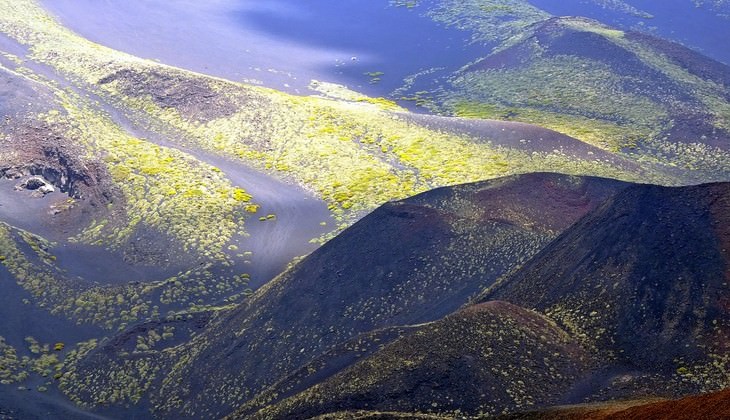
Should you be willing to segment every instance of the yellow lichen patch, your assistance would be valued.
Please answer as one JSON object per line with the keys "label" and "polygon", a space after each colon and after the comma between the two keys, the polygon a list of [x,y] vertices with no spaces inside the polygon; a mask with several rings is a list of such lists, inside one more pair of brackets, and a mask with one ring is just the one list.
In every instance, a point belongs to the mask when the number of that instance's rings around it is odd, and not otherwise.
{"label": "yellow lichen patch", "polygon": [[454,91],[446,94],[443,101],[447,109],[459,116],[465,116],[519,121],[544,126],[613,152],[636,145],[640,140],[656,138],[669,123],[667,110],[661,105],[624,87],[626,82],[608,66],[600,62],[569,55],[560,55],[547,58],[539,58],[522,67],[515,68],[465,72],[452,80]]}
{"label": "yellow lichen patch", "polygon": [[581,116],[564,114],[546,111],[539,111],[528,108],[519,108],[465,101],[455,102],[454,109],[455,115],[465,118],[473,118],[503,120],[524,121],[556,131],[597,147],[613,152],[617,152],[625,148],[634,148],[643,140],[653,136],[658,133],[647,127],[639,128]]}
{"label": "yellow lichen patch", "polygon": [[692,87],[693,96],[704,105],[714,118],[714,125],[719,129],[730,131],[730,101],[728,101],[725,87],[711,80],[707,80],[691,73],[670,59],[665,55],[641,45],[622,38],[611,38],[612,42],[632,52],[645,63],[675,81]]}
{"label": "yellow lichen patch", "polygon": [[[160,316],[160,307],[194,310],[209,308],[200,303],[202,298],[235,303],[243,297],[250,279],[247,275],[213,275],[210,264],[198,267],[171,278],[147,283],[130,283],[118,286],[85,285],[70,281],[48,264],[36,264],[35,259],[45,260],[52,256],[50,248],[52,244],[37,236],[0,223],[0,246],[6,258],[0,262],[14,278],[17,284],[30,293],[38,306],[46,308],[53,314],[63,315],[79,324],[93,324],[108,329],[123,328],[127,325],[141,320]],[[22,251],[19,243],[33,251],[31,256]]]}
{"label": "yellow lichen patch", "polygon": [[[93,44],[63,28],[29,0],[22,0],[22,9],[7,0],[8,13],[0,18],[0,29],[30,46],[33,58],[56,68],[72,79],[133,113],[138,122],[174,139],[230,158],[239,159],[260,170],[293,181],[318,194],[345,223],[389,200],[398,199],[439,186],[479,180],[525,171],[536,164],[540,154],[522,154],[463,136],[422,126],[399,116],[404,110],[387,100],[365,96],[341,86],[318,82],[313,85],[324,97],[296,97],[269,89],[214,78],[140,59]],[[139,177],[155,178],[168,173],[155,163],[171,155],[150,150],[156,160],[132,165],[109,165],[116,180],[141,184]],[[602,162],[583,161],[575,163],[567,156],[553,157],[538,165],[546,170],[574,173],[600,166],[603,173],[622,178],[637,177]],[[158,195],[174,201],[178,197],[197,200],[210,194],[220,198],[220,191],[206,185],[167,185]],[[572,134],[581,127],[567,124],[565,131]],[[245,196],[236,195],[232,201],[246,203]],[[591,131],[584,136],[598,144]],[[206,169],[217,179],[215,168]],[[596,98],[596,107],[604,104]],[[633,126],[644,126],[642,120]]]}
{"label": "yellow lichen patch", "polygon": [[567,27],[578,31],[595,33],[608,38],[623,38],[625,34],[624,31],[613,29],[607,26],[596,23],[598,22],[582,19],[578,19],[574,18],[572,19],[565,19],[561,20],[562,24]]}
{"label": "yellow lichen patch", "polygon": [[46,116],[49,122],[69,127],[67,136],[76,139],[95,153],[102,156],[115,182],[124,194],[127,219],[123,224],[113,220],[102,221],[90,227],[78,238],[87,242],[95,242],[105,238],[104,243],[115,245],[124,242],[140,223],[156,228],[180,241],[184,249],[218,255],[233,235],[240,220],[233,219],[242,202],[248,202],[252,198],[243,189],[233,187],[219,170],[177,150],[159,146],[145,140],[131,137],[104,115],[84,106],[79,97],[73,97],[63,103],[67,114]]}
{"label": "yellow lichen patch", "polygon": [[373,98],[351,90],[344,86],[332,83],[318,81],[314,81],[310,84],[310,88],[320,93],[329,98],[350,102],[370,104],[374,105],[383,110],[401,112],[406,112],[406,110],[393,101],[383,98]]}

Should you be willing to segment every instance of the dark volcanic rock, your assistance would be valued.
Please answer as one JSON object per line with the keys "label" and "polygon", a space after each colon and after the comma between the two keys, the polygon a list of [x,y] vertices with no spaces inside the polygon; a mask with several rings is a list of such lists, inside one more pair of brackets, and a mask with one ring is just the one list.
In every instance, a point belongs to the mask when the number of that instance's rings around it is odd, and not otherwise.
{"label": "dark volcanic rock", "polygon": [[[340,343],[344,343],[362,333],[388,327],[434,321],[454,311],[501,276],[514,269],[574,222],[627,185],[616,181],[549,174],[532,174],[461,186],[438,189],[403,201],[387,204],[366,217],[273,281],[190,344],[191,357],[175,371],[155,398],[164,407],[175,396],[186,402],[178,410],[193,416],[206,409],[210,415],[225,414]],[[224,404],[216,390],[222,387],[235,390],[228,393]]]}
{"label": "dark volcanic rock", "polygon": [[36,190],[49,184],[42,178],[40,177],[32,177],[20,184],[20,187],[23,188],[30,190]]}
{"label": "dark volcanic rock", "polygon": [[[141,68],[136,70],[130,69],[123,69],[99,80],[99,85],[103,86],[113,84],[124,94],[133,97],[148,97],[158,106],[164,109],[174,109],[180,111],[182,115],[193,120],[211,120],[231,115],[237,111],[238,106],[225,95],[214,88],[210,80],[202,77],[198,78],[194,83],[183,83],[188,79],[157,71]],[[145,86],[145,90],[141,90],[141,86]]]}
{"label": "dark volcanic rock", "polygon": [[669,377],[676,375],[683,376],[682,386],[647,391],[671,395],[726,386],[727,378],[723,360],[730,347],[729,281],[730,277],[730,224],[730,184],[711,184],[701,186],[674,188],[651,186],[634,186],[624,191],[576,224],[538,254],[517,273],[488,293],[483,300],[500,299],[547,314],[602,353],[607,360],[638,372],[653,372]]}
{"label": "dark volcanic rock", "polygon": [[489,302],[462,310],[439,321],[422,327],[416,332],[393,343],[371,357],[355,365],[326,382],[253,416],[237,414],[234,418],[284,419],[293,418],[306,418],[330,412],[361,409],[381,411],[422,412],[477,414],[497,414],[508,408],[512,410],[524,405],[555,403],[559,395],[568,389],[570,383],[590,368],[591,359],[579,344],[550,320],[536,313],[502,302]]}
{"label": "dark volcanic rock", "polygon": [[598,405],[569,406],[500,417],[499,420],[657,420],[670,419],[674,420],[723,419],[730,418],[730,390],[724,390],[718,392],[684,398],[677,400],[650,402],[634,401],[620,401]]}
{"label": "dark volcanic rock", "polygon": [[[0,152],[6,151],[9,158],[0,162],[0,177],[16,178],[29,176],[42,181],[77,199],[83,200],[93,207],[101,207],[121,196],[114,186],[110,176],[101,162],[82,158],[81,148],[63,134],[63,128],[38,122],[20,121],[7,132],[7,137],[0,139]],[[34,180],[33,185],[38,184]]]}
{"label": "dark volcanic rock", "polygon": [[[608,202],[600,209],[584,219],[541,252],[516,275],[494,289],[486,298],[509,298],[526,306],[546,309],[573,296],[588,297],[589,293],[593,298],[583,302],[584,306],[616,304],[630,306],[626,312],[616,308],[609,311],[631,321],[627,327],[639,327],[631,335],[660,331],[666,334],[666,326],[672,326],[673,335],[660,337],[669,341],[657,344],[663,348],[676,349],[680,346],[664,346],[670,342],[675,344],[696,338],[686,334],[686,328],[698,320],[696,314],[702,314],[702,319],[717,320],[717,315],[723,315],[721,299],[727,283],[726,273],[729,254],[718,236],[727,229],[718,218],[730,215],[730,184],[717,184],[704,186],[676,188],[649,186],[631,187]],[[645,358],[662,357],[660,353],[646,351],[646,347],[639,345]],[[708,312],[707,303],[714,303],[717,312]],[[532,288],[539,281],[540,288]],[[629,333],[629,328],[621,334]]]}
{"label": "dark volcanic rock", "polygon": [[37,176],[33,176],[20,184],[15,188],[19,190],[26,189],[32,191],[36,191],[43,195],[51,193],[55,191],[55,188],[47,181],[41,177]]}
{"label": "dark volcanic rock", "polygon": [[[647,396],[679,396],[726,386],[730,323],[727,285],[730,278],[730,183],[671,188],[551,174],[533,174],[440,189],[381,207],[281,275],[231,312],[218,314],[190,342],[176,346],[176,361],[162,365],[149,398],[158,416],[213,417],[235,412],[238,418],[307,418],[322,415],[344,419],[354,413],[431,413],[450,416],[510,413],[588,401]],[[103,372],[106,363],[114,363],[115,352],[95,352],[93,372]]]}
{"label": "dark volcanic rock", "polygon": [[[329,413],[368,412],[430,413],[451,416],[507,413],[559,404],[650,396],[679,396],[728,386],[726,360],[730,343],[729,289],[730,271],[730,183],[677,188],[635,185],[621,191],[567,229],[515,273],[485,293],[480,304],[418,328],[335,375],[294,396],[277,401],[254,414],[251,404],[241,407],[234,418],[306,418]],[[546,203],[542,222],[546,227],[556,222],[548,214],[567,214]],[[530,209],[516,197],[510,197],[516,208]],[[502,205],[489,212],[503,212]]]}

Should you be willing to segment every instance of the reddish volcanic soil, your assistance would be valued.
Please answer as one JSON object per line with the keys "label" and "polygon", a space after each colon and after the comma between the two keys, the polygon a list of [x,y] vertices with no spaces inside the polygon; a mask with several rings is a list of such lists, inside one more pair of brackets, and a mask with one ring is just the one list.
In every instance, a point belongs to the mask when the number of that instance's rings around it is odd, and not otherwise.
{"label": "reddish volcanic soil", "polygon": [[606,405],[579,406],[531,413],[507,417],[511,419],[552,420],[665,420],[701,420],[730,419],[730,388],[719,392],[675,400],[635,404],[638,402],[611,403]]}
{"label": "reddish volcanic soil", "polygon": [[726,419],[730,418],[730,388],[722,391],[706,395],[689,397],[675,401],[666,401],[643,405],[631,408],[605,416],[597,417],[595,419],[618,420],[641,420],[662,419],[685,420],[714,419]]}

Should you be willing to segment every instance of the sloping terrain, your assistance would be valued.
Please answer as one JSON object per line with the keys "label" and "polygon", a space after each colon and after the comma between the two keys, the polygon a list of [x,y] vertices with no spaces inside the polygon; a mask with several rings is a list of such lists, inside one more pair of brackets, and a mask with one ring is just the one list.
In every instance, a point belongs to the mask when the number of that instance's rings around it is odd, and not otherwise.
{"label": "sloping terrain", "polygon": [[168,143],[192,147],[248,164],[257,170],[296,182],[313,191],[347,222],[388,200],[404,198],[438,186],[475,181],[516,173],[532,172],[537,170],[608,176],[627,179],[652,178],[657,182],[682,182],[666,169],[639,170],[631,161],[615,162],[574,152],[570,147],[544,152],[494,145],[487,139],[454,134],[440,127],[429,128],[403,119],[397,113],[405,110],[386,100],[366,97],[326,83],[317,83],[316,88],[324,98],[291,96],[255,86],[231,82],[173,68],[106,49],[81,38],[55,23],[43,10],[26,0],[22,6],[13,1],[2,7],[8,12],[0,23],[2,31],[31,50],[28,59],[52,67],[76,85],[99,95],[139,125],[165,137]]}
{"label": "sloping terrain", "polygon": [[[638,33],[619,31],[582,18],[553,18],[520,0],[494,10],[492,39],[507,43],[493,54],[458,71],[429,103],[445,113],[498,118],[489,120],[414,114],[385,98],[373,98],[332,83],[311,81],[312,96],[298,96],[171,67],[97,45],[63,27],[33,0],[0,0],[0,320],[0,387],[11,389],[13,402],[30,392],[43,392],[38,404],[24,402],[1,409],[20,416],[81,415],[80,409],[104,416],[216,417],[240,408],[241,415],[293,412],[324,415],[355,394],[347,409],[414,411],[454,414],[457,404],[449,394],[458,393],[467,412],[488,412],[645,394],[660,385],[673,384],[673,395],[717,389],[726,382],[726,302],[720,298],[728,245],[726,185],[677,189],[628,185],[627,181],[677,185],[728,179],[728,68],[681,46]],[[542,359],[530,364],[513,346],[499,347],[504,357],[525,368],[523,383],[500,388],[500,373],[483,368],[501,357],[486,350],[522,340]],[[361,360],[396,366],[431,342],[444,344],[408,371],[384,380]],[[374,379],[354,390],[337,381],[360,376]],[[477,344],[463,361],[456,345],[461,338]],[[451,26],[455,17],[443,9],[429,17]],[[471,394],[462,380],[492,384]],[[392,401],[369,402],[375,396],[393,387]],[[476,307],[457,312],[474,299],[499,300]],[[444,383],[457,382],[452,392],[428,372],[440,372]],[[571,383],[550,380],[549,365]],[[514,326],[502,335],[491,333],[498,324]],[[485,402],[481,393],[498,390],[492,403]],[[554,355],[568,352],[571,364]],[[528,382],[536,395],[519,388]]]}
{"label": "sloping terrain", "polygon": [[[447,416],[512,413],[551,405],[644,397],[672,397],[727,388],[728,329],[730,325],[727,309],[729,259],[727,221],[730,214],[730,184],[709,184],[700,186],[676,188],[636,185],[623,189],[571,227],[511,275],[487,290],[477,304],[435,323],[425,324],[321,383],[257,412],[260,418],[312,417],[338,411],[414,412]],[[469,315],[487,312],[498,320],[473,320]],[[251,406],[244,406],[236,415],[241,418],[252,416]],[[542,322],[528,316],[523,308],[531,308]],[[558,342],[569,347],[554,350]],[[502,299],[520,307],[503,304]],[[544,329],[551,327],[554,335]]]}
{"label": "sloping terrain", "polygon": [[727,87],[730,68],[685,47],[638,32],[621,31],[585,18],[566,17],[550,19],[534,23],[485,58],[465,66],[448,79],[439,93],[428,94],[419,100],[433,109],[450,115],[527,122],[547,127],[607,150],[638,160],[673,161],[680,167],[695,168],[711,179],[722,180],[728,166],[730,92]]}
{"label": "sloping terrain", "polygon": [[323,413],[358,409],[400,412],[430,412],[446,415],[498,414],[503,410],[555,403],[561,394],[568,391],[570,384],[590,369],[593,362],[579,343],[549,319],[538,314],[503,302],[492,301],[459,311],[439,321],[422,327],[333,378],[273,407],[266,408],[254,415],[239,412],[234,418],[310,418]]}
{"label": "sloping terrain", "polygon": [[730,35],[730,4],[723,1],[677,0],[662,4],[645,0],[468,0],[358,0],[345,3],[335,0],[311,0],[305,7],[297,0],[281,0],[263,5],[255,0],[220,0],[216,2],[172,3],[162,0],[139,2],[100,2],[92,0],[41,0],[41,4],[69,28],[95,42],[141,57],[152,57],[167,64],[232,80],[243,80],[283,91],[306,94],[310,79],[325,80],[346,85],[372,96],[385,96],[418,73],[419,79],[448,74],[477,59],[530,24],[556,16],[586,16],[624,30],[640,30],[680,43],[717,60],[730,64],[730,54],[723,44]]}
{"label": "sloping terrain", "polygon": [[604,418],[614,420],[634,420],[643,419],[650,420],[670,417],[676,420],[686,420],[702,418],[725,418],[730,416],[730,391],[725,390],[723,391],[697,396],[688,397],[675,401],[660,402],[633,407],[607,416]]}
{"label": "sloping terrain", "polygon": [[726,1],[683,0],[660,3],[638,0],[591,0],[587,1],[577,0],[562,1],[558,3],[547,0],[530,0],[531,3],[556,16],[585,16],[625,30],[640,31],[664,38],[689,47],[716,60],[730,64],[730,53],[720,45],[720,40],[727,38],[730,28],[727,24],[730,19],[730,4]]}
{"label": "sloping terrain", "polygon": [[549,409],[541,412],[532,412],[508,416],[504,416],[504,420],[571,420],[575,419],[592,420],[656,420],[669,418],[677,420],[714,419],[727,418],[730,414],[730,389],[717,392],[683,398],[678,400],[648,402],[644,401],[620,401],[611,403]]}
{"label": "sloping terrain", "polygon": [[[730,216],[730,194],[727,184],[710,184],[696,187],[670,188],[642,186],[627,189],[580,222],[543,250],[516,274],[487,293],[483,300],[501,299],[545,313],[603,352],[605,356],[630,369],[679,376],[685,384],[674,389],[679,392],[685,385],[707,391],[727,386],[727,362],[730,319],[727,310],[729,235],[726,222]],[[624,378],[626,387],[647,379],[639,375]]]}
{"label": "sloping terrain", "polygon": [[[532,126],[518,126],[498,141],[501,131],[467,133],[440,120],[418,121],[390,101],[365,96],[325,83],[316,84],[320,97],[300,97],[193,73],[123,54],[92,43],[62,27],[32,0],[0,2],[0,46],[2,50],[3,117],[0,141],[0,217],[0,253],[8,312],[13,319],[0,334],[17,357],[44,359],[58,374],[64,388],[76,390],[73,368],[77,358],[104,342],[105,337],[141,323],[160,323],[134,345],[134,351],[152,359],[187,338],[187,327],[165,324],[202,313],[220,317],[285,268],[294,257],[313,251],[321,240],[330,237],[382,203],[440,186],[538,170],[601,175],[631,180],[646,179],[673,184],[685,178],[669,167],[643,166],[568,138],[552,140],[554,133]],[[431,255],[429,249],[416,250],[417,258],[444,258],[430,269],[476,275],[475,261],[458,261],[456,247],[446,257]],[[496,228],[505,235],[515,235],[529,253],[554,232],[540,232],[533,243],[531,230]],[[498,274],[525,257],[521,247],[488,257]],[[100,394],[92,403],[137,400],[146,387],[133,387],[112,395]],[[36,321],[28,337],[38,342],[41,350],[34,351],[16,327],[31,313]],[[444,315],[478,290],[472,285],[455,290],[454,300],[439,313]],[[29,369],[13,369],[7,384],[25,384]],[[47,389],[60,383],[41,378],[30,387]],[[348,337],[370,329],[370,324],[348,333]],[[409,300],[417,278],[402,295]],[[51,350],[57,342],[68,346],[56,353]],[[53,332],[41,327],[53,319]],[[278,373],[257,385],[270,384]],[[453,228],[445,223],[446,240]]]}
{"label": "sloping terrain", "polygon": [[[158,356],[138,354],[107,356],[114,348],[93,352],[77,365],[74,380],[68,384],[68,391],[83,401],[98,403],[92,390],[114,389],[109,376],[129,375],[128,369],[110,368],[120,361],[132,361],[151,356],[150,363],[163,369],[156,377],[163,385],[150,395],[160,414],[180,413],[191,416],[225,414],[338,345],[350,342],[350,354],[374,341],[381,344],[398,337],[399,333],[370,337],[357,337],[374,330],[433,321],[455,310],[503,275],[518,266],[572,223],[628,185],[598,178],[577,178],[551,174],[532,174],[469,185],[438,189],[406,200],[385,205],[349,228],[260,290],[236,310],[222,314],[187,345]],[[346,366],[333,367],[327,364],[308,367],[308,375],[279,385],[260,398],[263,402],[300,387],[299,382],[308,383],[310,376],[323,378]],[[227,390],[224,395],[214,390],[222,388]]]}
{"label": "sloping terrain", "polygon": [[[501,415],[494,417],[500,420],[656,420],[669,418],[679,420],[714,419],[728,418],[730,406],[730,395],[728,389],[717,392],[688,397],[676,400],[658,400],[654,399],[619,401],[550,408],[540,411],[535,411],[506,415]],[[340,411],[314,417],[318,420],[381,420],[392,419],[415,420],[452,420],[454,416],[420,413],[413,413],[386,411],[373,411],[359,410],[357,411]]]}

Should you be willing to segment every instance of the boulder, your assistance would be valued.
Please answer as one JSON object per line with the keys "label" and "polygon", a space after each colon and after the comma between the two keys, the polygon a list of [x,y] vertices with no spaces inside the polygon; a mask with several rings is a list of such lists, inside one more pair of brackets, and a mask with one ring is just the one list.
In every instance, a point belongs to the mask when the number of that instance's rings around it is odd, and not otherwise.
{"label": "boulder", "polygon": [[44,195],[54,192],[55,190],[54,186],[42,177],[38,176],[33,176],[18,185],[17,189],[24,189],[37,192]]}

